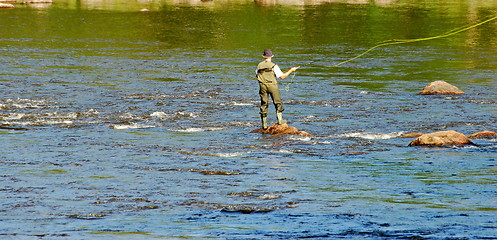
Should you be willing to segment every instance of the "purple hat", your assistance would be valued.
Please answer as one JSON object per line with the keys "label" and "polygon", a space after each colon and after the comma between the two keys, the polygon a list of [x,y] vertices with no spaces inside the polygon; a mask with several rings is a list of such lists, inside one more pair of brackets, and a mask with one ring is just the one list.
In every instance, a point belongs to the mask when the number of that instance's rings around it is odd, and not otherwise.
{"label": "purple hat", "polygon": [[272,49],[265,49],[264,52],[263,57],[266,58],[270,58],[274,56],[271,50]]}

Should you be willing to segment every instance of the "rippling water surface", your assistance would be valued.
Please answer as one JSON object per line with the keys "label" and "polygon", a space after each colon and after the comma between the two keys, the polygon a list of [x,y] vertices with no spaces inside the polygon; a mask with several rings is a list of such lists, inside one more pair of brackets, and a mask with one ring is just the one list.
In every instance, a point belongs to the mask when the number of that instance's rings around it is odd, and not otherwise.
{"label": "rippling water surface", "polygon": [[[226,239],[497,239],[497,153],[497,143],[493,140],[474,140],[478,146],[446,148],[406,147],[412,139],[399,137],[404,133],[455,130],[467,135],[486,130],[496,131],[497,89],[497,21],[492,22],[447,38],[379,48],[360,58],[339,67],[331,66],[351,58],[384,40],[430,37],[484,20],[497,13],[495,1],[480,3],[473,1],[342,1],[302,5],[296,2],[236,1],[119,3],[100,1],[66,1],[45,5],[21,5],[0,11],[0,180],[0,235],[2,239],[197,239],[201,238]],[[259,126],[257,86],[254,69],[264,48],[272,48],[283,71],[298,64],[303,68],[280,84],[289,124],[310,133],[315,137],[286,136],[276,137],[248,133]],[[436,80],[444,80],[461,88],[467,94],[458,96],[422,96],[417,94],[425,85]],[[269,119],[273,125],[277,121],[271,105]]]}

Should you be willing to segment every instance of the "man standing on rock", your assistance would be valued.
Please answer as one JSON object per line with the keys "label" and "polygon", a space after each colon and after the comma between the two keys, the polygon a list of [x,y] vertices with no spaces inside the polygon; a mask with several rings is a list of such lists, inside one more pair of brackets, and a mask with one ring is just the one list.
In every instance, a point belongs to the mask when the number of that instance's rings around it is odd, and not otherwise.
{"label": "man standing on rock", "polygon": [[265,49],[263,55],[265,60],[259,63],[257,67],[256,74],[259,84],[260,88],[259,93],[261,100],[260,112],[262,123],[262,127],[264,130],[267,129],[267,114],[269,102],[269,95],[271,96],[274,105],[276,109],[278,124],[284,124],[287,122],[282,119],[282,113],[284,110],[282,103],[281,97],[277,82],[277,78],[284,79],[301,67],[293,67],[285,73],[282,72],[278,65],[272,62],[273,55],[271,49]]}

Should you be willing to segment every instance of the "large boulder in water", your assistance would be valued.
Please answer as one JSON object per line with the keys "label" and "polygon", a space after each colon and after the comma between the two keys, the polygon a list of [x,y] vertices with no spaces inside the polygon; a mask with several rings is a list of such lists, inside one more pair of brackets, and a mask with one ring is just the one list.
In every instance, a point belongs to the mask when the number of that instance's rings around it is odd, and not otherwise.
{"label": "large boulder in water", "polygon": [[492,139],[497,138],[497,134],[496,132],[488,131],[484,131],[476,133],[470,135],[468,138],[473,139]]}
{"label": "large boulder in water", "polygon": [[276,135],[274,136],[284,135],[288,134],[312,137],[313,135],[310,134],[304,131],[299,131],[297,128],[289,126],[286,124],[281,124],[277,125],[274,125],[269,127],[265,130],[261,128],[253,130],[249,133],[258,133]]}
{"label": "large boulder in water", "polygon": [[466,93],[462,92],[459,88],[448,83],[444,81],[434,81],[427,85],[419,94],[422,95],[462,95]]}
{"label": "large boulder in water", "polygon": [[443,146],[466,145],[474,145],[464,134],[451,130],[448,131],[443,131],[426,134],[424,134],[417,138],[408,145],[410,146]]}

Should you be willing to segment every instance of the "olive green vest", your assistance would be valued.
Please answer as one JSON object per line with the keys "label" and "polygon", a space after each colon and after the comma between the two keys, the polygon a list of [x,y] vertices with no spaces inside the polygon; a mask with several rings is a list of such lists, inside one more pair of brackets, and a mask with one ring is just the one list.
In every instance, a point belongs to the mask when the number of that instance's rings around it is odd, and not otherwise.
{"label": "olive green vest", "polygon": [[277,64],[270,62],[266,61],[262,61],[264,62],[259,63],[257,69],[257,77],[259,82],[264,83],[270,84],[272,83],[276,84],[277,83],[277,79],[273,71],[273,67]]}

